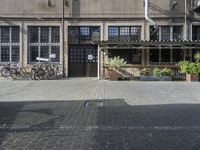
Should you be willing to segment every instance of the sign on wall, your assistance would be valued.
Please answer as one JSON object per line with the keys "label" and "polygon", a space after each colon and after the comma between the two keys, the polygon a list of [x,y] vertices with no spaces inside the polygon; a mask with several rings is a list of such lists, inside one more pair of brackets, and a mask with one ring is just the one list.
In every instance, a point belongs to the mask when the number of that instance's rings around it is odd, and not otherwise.
{"label": "sign on wall", "polygon": [[88,55],[88,60],[93,60],[93,55]]}

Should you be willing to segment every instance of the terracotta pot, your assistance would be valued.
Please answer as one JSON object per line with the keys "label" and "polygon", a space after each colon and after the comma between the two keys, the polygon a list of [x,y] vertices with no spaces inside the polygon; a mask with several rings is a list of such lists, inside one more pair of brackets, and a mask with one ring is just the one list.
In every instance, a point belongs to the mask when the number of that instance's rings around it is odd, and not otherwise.
{"label": "terracotta pot", "polygon": [[114,70],[110,70],[109,73],[109,79],[113,81],[119,80],[118,79],[118,73]]}
{"label": "terracotta pot", "polygon": [[186,81],[199,81],[199,76],[196,74],[186,74]]}

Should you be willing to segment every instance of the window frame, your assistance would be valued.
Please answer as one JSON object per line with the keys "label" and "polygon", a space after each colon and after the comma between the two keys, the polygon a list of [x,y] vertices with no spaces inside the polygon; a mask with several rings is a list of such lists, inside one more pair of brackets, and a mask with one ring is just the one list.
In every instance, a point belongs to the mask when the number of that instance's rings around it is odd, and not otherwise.
{"label": "window frame", "polygon": [[[20,27],[18,26],[0,26],[0,62],[1,64],[8,63],[16,63],[20,62]],[[6,42],[2,42],[2,28],[4,28],[4,27],[9,29],[8,34],[9,38],[8,36],[8,41]],[[2,47],[8,47],[8,51],[9,55],[8,57],[8,61],[2,61]],[[13,56],[14,51],[13,53],[14,48],[16,48],[17,46],[18,51],[16,56],[14,56]],[[17,36],[16,41],[14,40],[13,35],[16,31],[17,32]],[[13,62],[14,58],[13,60],[14,57],[17,59],[14,61]],[[18,30],[13,30],[16,29]]]}
{"label": "window frame", "polygon": [[[184,50],[180,47],[173,47],[172,49],[172,47],[168,49],[164,48],[165,49],[160,48],[154,49],[156,48],[151,49],[150,47],[149,51],[150,49],[149,54],[149,64],[154,65],[160,65],[164,64],[162,65],[171,64],[176,64],[180,61],[174,61],[174,52],[176,51],[180,51],[178,52],[183,53],[182,55],[182,59],[180,60],[184,60]],[[164,50],[168,50],[170,55],[170,61],[168,62],[162,61],[162,51]],[[156,62],[151,61],[151,50],[156,51],[154,52],[158,52],[157,56],[159,56],[158,59],[158,61]]]}
{"label": "window frame", "polygon": [[[108,58],[111,58],[119,56],[119,57],[124,59],[127,63],[127,64],[140,65],[142,64],[142,50],[140,49],[112,49],[108,50],[109,54],[108,53]],[[138,57],[137,58],[137,59],[135,59],[133,59],[137,57],[133,57],[136,56],[135,53],[138,53],[136,54],[140,56]],[[137,62],[133,60],[136,60],[139,58],[139,61]],[[112,52],[113,50],[113,54]]]}
{"label": "window frame", "polygon": [[[68,39],[69,43],[67,44],[72,45],[86,45],[91,44],[91,41],[93,37],[92,38],[93,34],[94,32],[95,34],[94,30],[98,30],[98,40],[100,40],[101,32],[101,27],[99,26],[68,26],[68,32],[69,30]],[[72,36],[74,35],[69,33],[71,33],[71,29],[72,29],[77,32],[75,33],[77,34],[73,34],[76,36]],[[85,31],[89,31],[87,32],[82,32],[81,31],[82,28],[83,30],[84,31],[84,29],[88,29],[86,30]],[[86,34],[80,34],[82,33],[88,33]]]}
{"label": "window frame", "polygon": [[[152,41],[170,41],[183,40],[183,25],[163,25],[159,26],[157,31],[154,33],[157,35],[154,35],[156,37],[153,37],[153,34],[152,36],[151,33],[152,32],[154,27],[152,26],[150,26],[149,35],[149,39]],[[165,39],[161,38],[164,37],[163,32],[164,34],[163,29],[168,27],[169,29],[169,39]],[[175,28],[176,28],[179,27],[180,31],[180,39],[175,39],[175,36],[176,38],[178,34],[175,34]],[[155,38],[156,38],[155,40],[151,38]]]}
{"label": "window frame", "polygon": [[[142,27],[138,25],[134,26],[108,26],[108,40],[111,41],[137,41],[141,40],[141,29]],[[113,35],[109,33],[113,33],[115,32],[111,32],[113,28],[113,30],[115,29],[117,31],[115,35],[114,33]],[[134,31],[139,31],[138,33],[140,33],[135,35],[132,33],[136,33],[138,32],[131,32]],[[126,30],[127,31],[129,32],[122,32],[120,31],[125,31],[128,27],[128,30]],[[131,29],[136,29],[135,28],[139,30],[133,30]],[[115,38],[112,38],[110,37],[115,36]],[[124,37],[124,38],[121,37],[125,36]],[[120,33],[125,33],[123,34]],[[125,29],[123,30],[121,29]]]}
{"label": "window frame", "polygon": [[[200,40],[200,25],[192,25],[192,39],[193,41],[198,40]],[[199,35],[196,33],[199,32]],[[196,29],[194,32],[195,27]],[[195,35],[196,35],[196,36],[195,37]]]}
{"label": "window frame", "polygon": [[[31,48],[33,47],[37,47],[37,52],[38,56],[36,57],[41,57],[42,53],[41,51],[42,47],[48,47],[48,54],[47,58],[51,53],[52,55],[52,47],[58,47],[58,50],[56,54],[57,59],[52,59],[50,60],[51,62],[57,64],[55,63],[60,63],[60,39],[60,26],[28,26],[28,64],[33,64],[38,62],[35,57],[35,60],[32,60]],[[41,34],[41,28],[48,28],[48,41],[45,42],[41,41],[41,36],[44,36],[42,35]],[[57,42],[52,41],[53,37],[52,30],[53,28],[57,28],[59,32],[57,33],[59,38]],[[35,29],[33,30],[37,31],[37,36],[38,40],[37,42],[35,41],[31,42],[31,29]]]}

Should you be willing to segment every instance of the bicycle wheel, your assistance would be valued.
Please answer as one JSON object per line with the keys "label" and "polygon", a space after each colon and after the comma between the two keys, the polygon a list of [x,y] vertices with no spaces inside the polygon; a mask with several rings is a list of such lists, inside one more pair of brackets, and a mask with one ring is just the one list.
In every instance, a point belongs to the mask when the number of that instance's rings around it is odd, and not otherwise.
{"label": "bicycle wheel", "polygon": [[32,80],[35,80],[35,74],[38,70],[36,68],[32,68],[30,74]]}
{"label": "bicycle wheel", "polygon": [[27,76],[26,75],[26,70],[23,68],[21,68],[19,74],[23,77]]}
{"label": "bicycle wheel", "polygon": [[55,78],[55,76],[54,69],[50,69],[48,72],[48,76],[50,80],[51,79]]}
{"label": "bicycle wheel", "polygon": [[13,79],[17,79],[18,73],[16,69],[15,68],[11,68],[10,71],[11,76]]}
{"label": "bicycle wheel", "polygon": [[34,75],[34,79],[36,80],[40,80],[44,79],[45,75],[45,73],[43,69],[40,69],[36,71]]}
{"label": "bicycle wheel", "polygon": [[60,71],[58,66],[57,66],[55,71],[55,75],[56,79],[59,79],[59,75]]}
{"label": "bicycle wheel", "polygon": [[10,69],[7,67],[3,67],[1,70],[1,76],[6,78],[10,76]]}

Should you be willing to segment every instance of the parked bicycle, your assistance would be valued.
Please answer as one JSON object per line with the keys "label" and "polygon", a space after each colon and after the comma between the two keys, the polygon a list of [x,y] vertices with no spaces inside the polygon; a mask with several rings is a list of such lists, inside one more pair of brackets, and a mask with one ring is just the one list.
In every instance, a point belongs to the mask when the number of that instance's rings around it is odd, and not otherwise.
{"label": "parked bicycle", "polygon": [[25,69],[23,68],[21,68],[21,66],[17,64],[18,65],[14,68],[11,69],[13,70],[9,73],[11,73],[11,77],[14,79],[16,79],[20,77],[20,78],[24,78],[26,74],[27,74]]}
{"label": "parked bicycle", "polygon": [[[14,70],[14,69],[15,65],[16,67],[16,64],[12,64],[10,63],[6,65],[1,69],[1,76],[6,78],[10,76],[11,76],[11,72],[15,71]],[[12,66],[11,68],[11,65],[14,65],[14,66],[13,68]]]}

